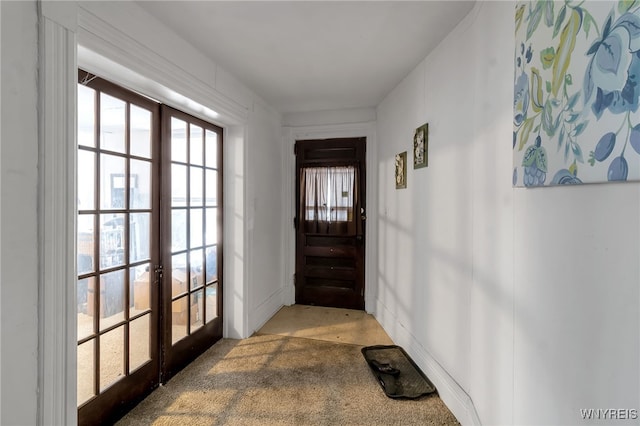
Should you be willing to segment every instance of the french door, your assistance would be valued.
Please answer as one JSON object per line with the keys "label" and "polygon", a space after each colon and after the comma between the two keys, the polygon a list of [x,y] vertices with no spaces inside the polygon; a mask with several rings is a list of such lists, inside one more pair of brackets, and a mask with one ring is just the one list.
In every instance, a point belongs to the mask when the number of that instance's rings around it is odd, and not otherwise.
{"label": "french door", "polygon": [[222,306],[220,273],[221,257],[221,166],[222,134],[220,128],[169,108],[80,70],[78,87],[77,264],[77,387],[78,419],[80,424],[108,423],[116,419],[143,397],[221,337]]}
{"label": "french door", "polygon": [[165,381],[222,336],[222,297],[220,283],[222,260],[221,240],[222,228],[222,155],[222,138],[221,129],[172,108],[162,106],[162,130],[165,149],[162,154],[163,186],[167,192],[161,203],[163,244],[162,255],[164,268],[163,287],[165,294],[163,308],[163,377]]}

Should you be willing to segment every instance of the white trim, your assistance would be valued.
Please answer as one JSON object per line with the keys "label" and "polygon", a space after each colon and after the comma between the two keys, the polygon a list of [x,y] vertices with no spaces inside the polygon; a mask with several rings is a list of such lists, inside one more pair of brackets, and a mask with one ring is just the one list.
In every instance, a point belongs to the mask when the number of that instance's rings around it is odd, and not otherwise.
{"label": "white trim", "polygon": [[[0,421],[2,418],[2,367],[2,338],[0,338]],[[0,130],[0,189],[2,188],[1,181],[2,172],[1,168],[2,160],[1,162],[2,154],[2,133]],[[0,242],[2,241],[2,219],[1,221],[2,213],[2,197],[0,197]],[[2,318],[2,285],[0,285],[0,318]],[[0,271],[2,271],[2,250],[1,248],[2,244],[0,243]],[[0,101],[0,127],[2,124],[2,102]],[[0,5],[0,26],[2,22],[2,5]],[[0,53],[0,71],[3,70],[2,65],[2,56]],[[0,100],[3,99],[2,96],[2,85],[0,81]],[[0,31],[0,46],[2,45],[1,42],[2,37],[1,35],[2,31]]]}
{"label": "white trim", "polygon": [[[156,53],[120,31],[82,7],[78,7],[78,42],[80,46],[126,69],[128,73],[107,76],[116,83],[143,93],[167,104],[195,114],[200,115],[186,106],[178,104],[167,92],[175,92],[196,102],[214,109],[221,116],[221,122],[228,124],[236,124],[245,123],[248,119],[248,110],[233,100],[224,95],[211,86]],[[79,66],[86,68],[89,72],[100,73],[106,64],[98,64],[99,68],[91,68],[96,65],[94,61],[84,61],[82,55],[79,59]],[[136,75],[144,79],[135,79]],[[211,117],[205,120],[212,121]]]}
{"label": "white trim", "polygon": [[75,257],[69,254],[75,253],[75,148],[76,84],[77,78],[75,33],[43,16],[40,22],[40,70],[39,101],[40,105],[39,128],[39,186],[38,190],[39,256],[39,373],[38,424],[61,424],[72,425],[76,423],[76,344],[75,293],[71,284],[75,281]]}
{"label": "white trim", "polygon": [[295,270],[295,232],[293,225],[295,206],[295,163],[294,146],[296,140],[311,139],[322,139],[352,137],[366,137],[367,142],[366,149],[367,180],[366,184],[367,208],[365,251],[365,311],[372,313],[376,309],[377,283],[376,279],[377,269],[377,230],[378,216],[377,212],[378,184],[376,122],[342,124],[283,128],[283,187],[285,191],[283,195],[283,204],[288,207],[283,217],[283,226],[284,276],[285,280],[291,277],[291,283],[284,283],[288,293],[284,304],[292,304],[295,299],[295,289],[293,281]]}
{"label": "white trim", "polygon": [[462,425],[471,425],[478,426],[482,424],[472,400],[468,394],[428,351],[418,341],[380,300],[378,300],[376,318],[383,328],[395,343],[403,348],[432,382],[435,386],[441,399]]}
{"label": "white trim", "polygon": [[295,192],[295,160],[294,147],[295,141],[294,130],[283,126],[282,133],[283,146],[281,159],[283,185],[281,197],[285,210],[282,215],[282,240],[281,245],[283,265],[282,273],[283,275],[283,304],[288,305],[295,304],[295,240],[294,213],[296,209],[294,196]]}
{"label": "white trim", "polygon": [[248,251],[247,247],[248,237],[246,215],[246,202],[247,126],[232,126],[225,129],[224,140],[223,196],[224,200],[223,207],[224,216],[223,231],[223,337],[238,339],[248,337],[249,306],[248,301]]}

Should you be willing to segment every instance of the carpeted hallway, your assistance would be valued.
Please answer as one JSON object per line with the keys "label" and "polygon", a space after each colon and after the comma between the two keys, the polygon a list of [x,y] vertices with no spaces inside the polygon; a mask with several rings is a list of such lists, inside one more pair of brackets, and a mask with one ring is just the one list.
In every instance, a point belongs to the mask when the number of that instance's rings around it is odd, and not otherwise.
{"label": "carpeted hallway", "polygon": [[284,308],[253,336],[244,340],[222,339],[165,385],[156,390],[120,421],[119,425],[397,425],[454,425],[459,424],[436,394],[416,400],[394,400],[386,397],[371,373],[359,350],[365,345],[393,344],[374,318],[364,312],[297,305]]}

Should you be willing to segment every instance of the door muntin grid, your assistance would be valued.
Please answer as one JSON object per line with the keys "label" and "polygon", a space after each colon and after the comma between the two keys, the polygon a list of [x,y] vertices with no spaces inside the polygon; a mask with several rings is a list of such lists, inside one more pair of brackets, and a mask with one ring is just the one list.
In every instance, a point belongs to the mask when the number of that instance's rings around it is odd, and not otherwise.
{"label": "door muntin grid", "polygon": [[219,135],[198,121],[180,113],[180,116],[171,116],[169,121],[171,186],[170,209],[170,226],[171,242],[170,263],[171,343],[175,344],[219,317],[218,300],[219,287],[218,268],[220,260],[218,253],[221,210],[218,203],[220,191]]}

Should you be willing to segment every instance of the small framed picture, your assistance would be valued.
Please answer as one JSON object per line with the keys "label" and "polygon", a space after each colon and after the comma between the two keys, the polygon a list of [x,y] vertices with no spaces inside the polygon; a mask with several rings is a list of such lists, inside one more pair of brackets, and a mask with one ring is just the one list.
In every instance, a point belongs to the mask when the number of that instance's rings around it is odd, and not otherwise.
{"label": "small framed picture", "polygon": [[401,189],[406,188],[407,160],[407,151],[403,151],[405,152],[400,153],[395,156],[395,177],[396,189]]}
{"label": "small framed picture", "polygon": [[422,168],[428,166],[428,122],[415,130],[413,147],[414,155],[414,169]]}

